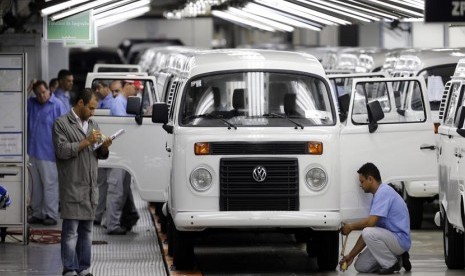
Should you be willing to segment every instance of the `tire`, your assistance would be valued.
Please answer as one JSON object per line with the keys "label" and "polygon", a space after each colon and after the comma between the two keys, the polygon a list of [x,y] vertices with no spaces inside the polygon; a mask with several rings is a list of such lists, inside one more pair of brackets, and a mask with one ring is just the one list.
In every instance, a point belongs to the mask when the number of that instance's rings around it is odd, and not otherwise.
{"label": "tire", "polygon": [[[171,218],[169,227],[170,231],[171,237],[168,238],[169,245],[172,249],[173,264],[177,270],[188,270],[193,268],[195,263],[194,260],[194,250],[192,237],[191,233],[181,231],[177,230],[172,219]],[[171,247],[170,244],[170,238],[171,240]]]}
{"label": "tire", "polygon": [[463,233],[458,233],[454,228],[449,222],[446,213],[444,212],[443,234],[444,254],[446,264],[449,269],[464,269],[464,237]]}
{"label": "tire", "polygon": [[422,222],[423,218],[424,200],[423,198],[412,197],[407,194],[406,197],[406,201],[409,213],[410,219],[410,228],[413,229],[420,229],[421,227]]}
{"label": "tire", "polygon": [[163,213],[159,216],[160,230],[161,232],[165,234],[167,233],[167,218]]}
{"label": "tire", "polygon": [[168,249],[168,255],[172,257],[173,255],[173,249],[174,245],[173,240],[174,232],[174,223],[170,215],[168,215],[167,222],[167,231]]}
{"label": "tire", "polygon": [[339,231],[319,231],[314,233],[314,239],[310,240],[307,244],[307,252],[309,256],[316,255],[317,261],[318,266],[320,271],[328,271],[335,270],[338,264],[339,250]]}

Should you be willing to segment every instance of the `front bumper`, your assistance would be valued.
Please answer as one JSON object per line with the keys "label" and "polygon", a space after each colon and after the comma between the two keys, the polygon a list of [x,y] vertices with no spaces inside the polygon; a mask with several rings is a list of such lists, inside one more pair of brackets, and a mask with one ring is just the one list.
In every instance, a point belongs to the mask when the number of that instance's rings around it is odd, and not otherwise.
{"label": "front bumper", "polygon": [[201,231],[207,228],[311,228],[315,230],[339,230],[341,223],[341,214],[337,211],[321,211],[317,212],[297,211],[232,211],[228,212],[179,212],[172,216],[177,229],[187,231]]}
{"label": "front bumper", "polygon": [[408,195],[412,197],[432,197],[438,194],[439,192],[439,185],[437,180],[433,181],[415,181],[405,182],[405,187]]}

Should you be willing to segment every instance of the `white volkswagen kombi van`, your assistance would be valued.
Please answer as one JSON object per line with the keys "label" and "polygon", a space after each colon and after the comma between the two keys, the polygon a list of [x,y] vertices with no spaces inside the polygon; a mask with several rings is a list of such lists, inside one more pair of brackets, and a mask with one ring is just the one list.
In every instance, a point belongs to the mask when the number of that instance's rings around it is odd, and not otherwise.
{"label": "white volkswagen kombi van", "polygon": [[[427,85],[427,90],[433,117],[434,129],[432,125],[432,129],[436,132],[440,122],[439,117],[439,108],[445,84],[449,81],[460,58],[465,57],[465,49],[457,48],[436,49],[411,49],[401,51],[395,64],[395,68],[391,72],[392,76],[399,77],[420,76],[424,78]],[[422,226],[424,203],[437,199],[439,187],[437,180],[432,181],[417,181],[413,182],[403,181],[403,185],[402,189],[409,209],[411,220],[411,229],[418,229]],[[397,88],[395,90],[400,92],[401,89]]]}
{"label": "white volkswagen kombi van", "polygon": [[[161,69],[165,83],[163,92],[162,103],[155,103],[152,110],[152,120],[161,132],[156,131],[135,143],[133,147],[142,146],[149,141],[165,149],[164,155],[157,156],[157,162],[168,164],[169,169],[152,167],[152,189],[158,191],[166,187],[164,213],[168,216],[168,237],[170,250],[177,270],[193,266],[193,249],[198,232],[213,229],[219,230],[244,229],[272,229],[304,234],[307,240],[307,253],[316,257],[320,270],[333,270],[338,264],[339,238],[338,230],[342,222],[365,218],[368,214],[371,195],[363,193],[359,186],[357,169],[366,162],[373,162],[378,166],[385,182],[400,180],[426,180],[435,177],[434,152],[429,149],[434,145],[432,122],[424,81],[419,78],[383,78],[355,79],[349,101],[347,119],[342,123],[338,116],[336,95],[320,63],[310,54],[262,50],[211,50],[175,54],[184,56],[172,65]],[[419,106],[400,115],[391,105],[395,99],[388,96],[397,82],[404,82],[409,91],[420,98]]]}
{"label": "white volkswagen kombi van", "polygon": [[465,158],[465,128],[464,124],[465,112],[465,59],[461,59],[451,81],[446,84],[440,108],[440,112],[441,124],[439,128],[438,156],[439,174],[439,197],[441,222],[443,229],[445,261],[449,269],[463,269],[465,264],[464,261],[465,245],[464,241],[465,221]]}

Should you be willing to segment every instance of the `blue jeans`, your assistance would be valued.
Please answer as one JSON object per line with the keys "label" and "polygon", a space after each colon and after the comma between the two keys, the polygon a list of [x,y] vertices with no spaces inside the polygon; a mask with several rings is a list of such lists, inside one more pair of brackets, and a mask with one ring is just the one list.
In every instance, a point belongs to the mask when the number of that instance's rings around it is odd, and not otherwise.
{"label": "blue jeans", "polygon": [[61,255],[63,266],[63,274],[70,272],[74,272],[83,274],[87,274],[90,267],[91,261],[92,232],[93,220],[83,220],[63,219],[61,238]]}

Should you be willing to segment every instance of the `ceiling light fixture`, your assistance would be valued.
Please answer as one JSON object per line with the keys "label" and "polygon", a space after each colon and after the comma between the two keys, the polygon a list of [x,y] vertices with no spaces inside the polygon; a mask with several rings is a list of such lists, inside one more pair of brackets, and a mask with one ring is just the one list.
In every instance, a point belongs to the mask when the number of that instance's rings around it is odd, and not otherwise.
{"label": "ceiling light fixture", "polygon": [[274,28],[277,29],[284,31],[290,32],[294,31],[294,27],[281,23],[277,22],[273,20],[262,17],[258,15],[253,14],[246,11],[231,7],[229,7],[228,10],[229,11],[233,14],[251,19],[259,22],[263,24],[269,25]]}
{"label": "ceiling light fixture", "polygon": [[340,5],[333,4],[327,1],[317,0],[296,0],[299,2],[319,8],[327,10],[331,12],[339,14],[344,16],[351,17],[360,21],[368,22],[373,21],[379,21],[380,19],[376,17],[345,7],[343,7]]}
{"label": "ceiling light fixture", "polygon": [[106,3],[114,1],[115,0],[95,0],[97,1],[92,1],[88,3],[78,6],[75,8],[64,11],[51,16],[51,20],[54,21],[62,19],[73,15],[84,11],[89,10],[98,6],[106,4]]}
{"label": "ceiling light fixture", "polygon": [[[370,7],[371,6],[352,0],[345,0],[344,2],[336,0],[326,0],[332,2],[337,3],[341,5],[348,6],[359,10],[368,12],[373,14],[378,15],[384,18],[395,20],[393,19],[398,19],[398,16],[395,16],[389,13],[381,12]],[[351,4],[347,2],[355,3],[353,4]],[[371,8],[363,8],[365,7],[369,7]],[[364,7],[363,7],[359,5],[363,5]]]}
{"label": "ceiling light fixture", "polygon": [[399,6],[390,4],[376,0],[369,0],[369,1],[378,5],[387,7],[391,9],[392,9],[409,14],[412,16],[417,17],[423,17],[423,14],[407,9],[400,7]]}
{"label": "ceiling light fixture", "polygon": [[232,14],[230,13],[217,10],[215,10],[211,11],[212,15],[223,19],[228,21],[232,21],[232,22],[254,27],[263,30],[273,32],[275,32],[275,29],[269,26],[252,21]]}
{"label": "ceiling light fixture", "polygon": [[126,12],[112,15],[95,20],[95,25],[100,29],[103,27],[108,27],[109,24],[113,25],[142,15],[150,11],[150,6],[144,6],[146,7],[142,7],[130,10],[126,10]]}
{"label": "ceiling light fixture", "polygon": [[286,24],[291,25],[295,27],[304,28],[315,31],[321,31],[322,25],[313,25],[296,19],[292,16],[288,15],[284,15],[284,13],[253,3],[249,3],[241,10],[261,16]]}
{"label": "ceiling light fixture", "polygon": [[47,16],[49,15],[71,7],[85,2],[89,2],[89,0],[71,0],[59,4],[53,5],[49,7],[45,8],[41,10],[41,15],[43,16]]}
{"label": "ceiling light fixture", "polygon": [[115,15],[119,15],[123,16],[129,11],[149,5],[151,1],[149,0],[138,0],[140,1],[132,2],[130,3],[111,10],[107,10],[107,11],[96,14],[95,15],[95,11],[93,16],[94,20],[99,20],[102,18],[104,18]]}
{"label": "ceiling light fixture", "polygon": [[307,19],[327,25],[333,25],[340,24],[342,25],[351,24],[351,22],[339,19],[335,17],[327,15],[323,13],[319,12],[288,2],[280,0],[281,1],[273,0],[255,0],[256,3],[273,8],[281,10],[288,13],[296,15],[303,18]]}
{"label": "ceiling light fixture", "polygon": [[110,10],[121,6],[135,1],[133,0],[120,0],[120,1],[106,5],[105,5],[101,7],[95,8],[93,13],[94,15]]}

